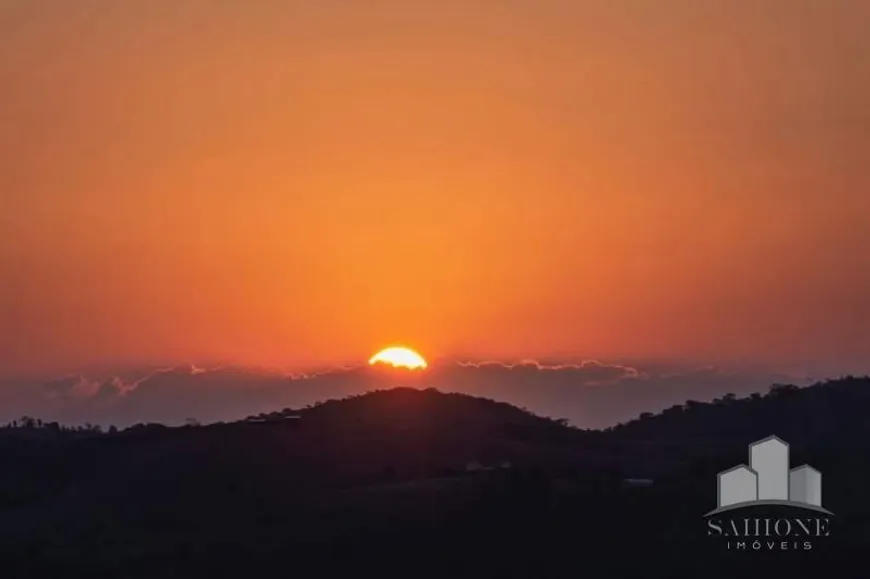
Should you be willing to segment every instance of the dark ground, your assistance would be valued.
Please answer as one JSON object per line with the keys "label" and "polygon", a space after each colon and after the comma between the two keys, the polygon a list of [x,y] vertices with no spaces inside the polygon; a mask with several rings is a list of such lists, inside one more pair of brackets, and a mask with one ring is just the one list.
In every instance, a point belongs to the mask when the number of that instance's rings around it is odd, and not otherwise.
{"label": "dark ground", "polygon": [[[501,403],[427,390],[396,389],[276,414],[264,421],[175,428],[144,426],[110,434],[72,431],[32,422],[0,430],[0,578],[137,579],[259,576],[328,578],[361,575],[422,578],[675,577],[870,577],[865,551],[870,542],[870,379],[844,379],[803,389],[776,387],[767,396],[742,399],[726,397],[711,404],[691,403],[602,432],[576,430]],[[728,550],[722,537],[708,537],[705,514],[716,505],[716,473],[747,461],[747,444],[775,433],[790,443],[792,466],[809,463],[824,474],[824,505],[833,512],[830,536],[812,539],[812,550],[751,550]],[[780,506],[760,513],[748,508],[740,516],[811,516]],[[511,467],[466,473],[466,462],[475,459],[488,466],[510,461]],[[623,478],[654,478],[652,486],[626,488]]]}

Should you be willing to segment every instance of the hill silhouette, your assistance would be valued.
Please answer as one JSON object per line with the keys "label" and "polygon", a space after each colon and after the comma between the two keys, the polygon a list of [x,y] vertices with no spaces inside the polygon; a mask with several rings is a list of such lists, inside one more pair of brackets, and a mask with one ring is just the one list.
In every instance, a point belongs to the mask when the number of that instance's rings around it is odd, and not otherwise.
{"label": "hill silhouette", "polygon": [[830,380],[802,388],[787,384],[773,384],[766,396],[755,394],[745,398],[738,398],[730,393],[709,403],[690,401],[670,408],[658,414],[645,414],[632,421],[610,430],[627,439],[662,440],[674,436],[687,437],[702,436],[716,440],[731,439],[759,438],[771,429],[781,432],[783,437],[799,442],[821,442],[828,438],[842,440],[854,433],[858,439],[870,431],[870,422],[865,417],[870,398],[870,382],[867,378],[846,377],[836,380]]}
{"label": "hill silhouette", "polygon": [[[255,416],[235,422],[170,428],[147,423],[122,430],[71,429],[26,418],[0,430],[0,564],[13,577],[204,577],[232,575],[337,577],[367,569],[381,576],[452,577],[649,577],[809,575],[837,562],[844,576],[859,576],[870,505],[863,492],[870,480],[870,379],[849,377],[804,388],[775,384],[768,394],[741,398],[726,396],[711,403],[689,402],[603,431],[581,430],[504,403],[429,389],[398,388]],[[824,504],[838,515],[834,537],[812,553],[729,553],[715,548],[707,537],[702,516],[715,505],[716,473],[746,461],[747,443],[775,433],[791,443],[793,464],[808,462],[825,473]],[[634,488],[631,479],[651,479],[652,485]]]}

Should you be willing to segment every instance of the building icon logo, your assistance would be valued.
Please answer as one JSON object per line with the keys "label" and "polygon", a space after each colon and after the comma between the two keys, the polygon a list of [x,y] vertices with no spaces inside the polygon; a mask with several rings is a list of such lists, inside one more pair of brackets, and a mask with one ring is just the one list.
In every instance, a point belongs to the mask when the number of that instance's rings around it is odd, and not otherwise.
{"label": "building icon logo", "polygon": [[718,507],[706,515],[711,515],[739,508],[758,505],[781,505],[813,510],[823,513],[833,514],[822,506],[822,474],[807,464],[789,470],[789,445],[776,436],[770,436],[749,445],[749,465],[740,465],[718,473]]}

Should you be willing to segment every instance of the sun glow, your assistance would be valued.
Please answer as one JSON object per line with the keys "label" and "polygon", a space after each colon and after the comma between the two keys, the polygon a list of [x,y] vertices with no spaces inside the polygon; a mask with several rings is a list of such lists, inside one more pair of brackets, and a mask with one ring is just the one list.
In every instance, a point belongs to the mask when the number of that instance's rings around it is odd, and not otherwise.
{"label": "sun glow", "polygon": [[389,347],[378,352],[370,358],[369,364],[373,365],[378,363],[387,364],[397,368],[404,368],[414,370],[421,369],[425,369],[428,365],[424,358],[419,354],[413,350],[405,347]]}

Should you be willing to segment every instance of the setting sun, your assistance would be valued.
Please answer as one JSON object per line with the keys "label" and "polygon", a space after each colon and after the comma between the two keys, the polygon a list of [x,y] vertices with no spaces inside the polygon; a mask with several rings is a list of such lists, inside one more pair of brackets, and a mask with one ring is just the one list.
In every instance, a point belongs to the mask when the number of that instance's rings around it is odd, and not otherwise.
{"label": "setting sun", "polygon": [[410,369],[426,369],[427,363],[423,357],[413,350],[403,347],[389,347],[378,352],[370,358],[369,363],[373,365],[379,363],[388,364],[394,367]]}

